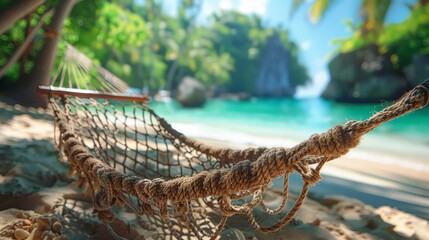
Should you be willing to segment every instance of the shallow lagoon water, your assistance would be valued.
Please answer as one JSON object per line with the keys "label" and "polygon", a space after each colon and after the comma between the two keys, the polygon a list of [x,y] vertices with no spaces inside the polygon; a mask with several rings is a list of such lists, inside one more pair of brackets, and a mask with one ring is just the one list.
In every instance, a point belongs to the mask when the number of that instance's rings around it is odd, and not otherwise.
{"label": "shallow lagoon water", "polygon": [[[164,118],[180,131],[193,137],[202,137],[233,142],[240,142],[248,144],[271,146],[278,146],[287,141],[286,148],[305,139],[315,133],[322,133],[337,124],[342,124],[349,120],[363,120],[392,103],[388,102],[376,104],[354,104],[338,103],[320,98],[302,99],[280,98],[278,99],[253,99],[249,101],[239,101],[219,99],[209,100],[202,108],[188,109],[181,107],[176,101],[166,102],[152,102],[148,105],[159,115]],[[397,159],[374,158],[375,161],[389,161],[417,168],[424,168],[429,171],[429,108],[425,108],[416,111],[400,118],[387,123],[379,127],[364,137],[359,148],[381,152],[387,152],[391,155],[397,155]],[[414,157],[411,163],[409,159],[402,162],[400,156],[412,152]]]}
{"label": "shallow lagoon water", "polygon": [[[313,133],[320,133],[337,124],[341,124],[349,120],[364,120],[391,103],[373,104],[351,104],[337,103],[320,98],[306,99],[287,99],[256,99],[249,101],[217,100],[211,100],[206,103],[203,108],[187,109],[182,107],[177,103],[173,101],[168,103],[160,102],[152,102],[150,105],[159,115],[172,122],[193,123],[212,125],[220,125],[225,128],[230,128],[250,133],[254,133],[266,135],[274,135],[278,137],[295,138],[298,140],[307,135]],[[374,130],[373,134],[399,136],[412,140],[429,142],[429,108],[425,108],[414,112],[385,124]]]}

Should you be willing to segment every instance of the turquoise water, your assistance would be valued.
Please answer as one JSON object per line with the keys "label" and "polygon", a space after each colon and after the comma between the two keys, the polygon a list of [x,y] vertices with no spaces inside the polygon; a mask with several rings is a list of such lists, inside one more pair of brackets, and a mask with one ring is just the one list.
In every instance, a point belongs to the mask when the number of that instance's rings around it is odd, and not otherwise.
{"label": "turquoise water", "polygon": [[[220,128],[237,132],[241,132],[269,137],[281,137],[297,140],[302,140],[314,133],[320,133],[337,124],[341,124],[349,120],[364,120],[390,103],[376,104],[351,104],[337,103],[320,98],[306,99],[287,99],[256,99],[245,102],[217,99],[208,101],[203,108],[193,109],[182,108],[179,104],[173,101],[168,103],[160,102],[153,102],[149,105],[161,116],[173,123],[184,123],[204,125],[211,128]],[[396,138],[402,141],[416,142],[427,145],[429,150],[429,108],[422,109],[385,124],[374,130],[370,135],[386,137],[391,140]]]}

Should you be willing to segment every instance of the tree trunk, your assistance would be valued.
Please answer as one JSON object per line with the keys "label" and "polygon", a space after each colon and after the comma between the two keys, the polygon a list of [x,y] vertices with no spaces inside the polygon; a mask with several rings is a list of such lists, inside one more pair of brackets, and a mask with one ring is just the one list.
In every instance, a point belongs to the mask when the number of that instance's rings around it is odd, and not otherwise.
{"label": "tree trunk", "polygon": [[[19,76],[24,76],[25,74],[25,67],[27,63],[29,54],[32,48],[32,44],[30,44],[26,47],[25,51],[20,54],[21,55],[19,60],[20,64]],[[24,42],[28,39],[32,31],[31,22],[31,18],[32,14],[33,13],[29,14],[25,17],[26,21],[25,39]],[[39,19],[39,23],[41,22]]]}
{"label": "tree trunk", "polygon": [[30,13],[47,0],[16,0],[8,7],[4,9],[0,12],[0,35],[4,33],[6,31],[17,21]]}
{"label": "tree trunk", "polygon": [[50,11],[45,12],[40,18],[39,22],[37,24],[28,34],[26,38],[22,44],[18,47],[14,53],[9,59],[0,69],[0,78],[4,75],[8,68],[24,53],[31,43],[37,33],[42,26],[44,21],[46,17],[52,13],[51,9]]}
{"label": "tree trunk", "polygon": [[47,103],[46,98],[37,94],[36,91],[37,86],[42,85],[48,85],[50,81],[50,78],[56,57],[56,54],[65,18],[69,15],[76,1],[77,0],[62,0],[56,7],[52,20],[45,33],[45,42],[35,62],[35,65],[26,82],[24,89],[27,100],[27,104],[38,107],[46,107]]}
{"label": "tree trunk", "polygon": [[419,5],[423,7],[424,6],[427,4],[429,4],[429,0],[419,0],[418,3],[421,4]]}

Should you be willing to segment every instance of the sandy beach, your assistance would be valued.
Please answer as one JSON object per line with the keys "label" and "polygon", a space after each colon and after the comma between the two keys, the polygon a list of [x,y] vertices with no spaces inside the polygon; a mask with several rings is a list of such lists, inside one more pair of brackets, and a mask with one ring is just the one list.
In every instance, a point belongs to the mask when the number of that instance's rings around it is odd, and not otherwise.
{"label": "sandy beach", "polygon": [[[317,239],[429,239],[429,176],[428,171],[402,167],[397,165],[364,159],[366,154],[389,157],[389,152],[374,153],[364,148],[357,148],[344,157],[326,164],[322,171],[323,180],[311,188],[309,197],[304,206],[297,214],[295,223],[274,234],[264,235],[254,231],[243,218],[236,217],[228,222],[221,239]],[[68,166],[58,160],[58,155],[54,146],[53,120],[48,110],[23,108],[19,106],[0,103],[0,239],[46,239],[82,239],[116,239],[120,236],[126,239],[156,239],[156,233],[144,229],[134,220],[119,219],[107,226],[90,214],[90,200],[81,190],[77,188],[67,174]],[[244,137],[242,141],[235,139],[226,142],[200,134],[193,136],[207,143],[238,148],[252,146],[258,142]],[[280,201],[275,189],[280,185],[274,179],[272,197],[268,205],[276,205]],[[301,182],[297,175],[291,178],[291,189],[294,193],[299,189]],[[186,126],[178,127],[186,133]],[[293,145],[294,141],[283,140]]]}

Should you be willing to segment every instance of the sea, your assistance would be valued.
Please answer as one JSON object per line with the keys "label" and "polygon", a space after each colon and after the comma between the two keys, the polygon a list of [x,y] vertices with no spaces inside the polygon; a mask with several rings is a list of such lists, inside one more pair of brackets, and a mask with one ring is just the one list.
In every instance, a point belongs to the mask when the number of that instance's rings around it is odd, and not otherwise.
{"label": "sea", "polygon": [[[298,99],[291,98],[261,99],[255,98],[248,101],[240,101],[225,99],[209,99],[202,108],[184,108],[178,103],[173,100],[166,102],[153,101],[149,105],[157,114],[165,119],[181,132],[191,137],[199,139],[211,139],[229,146],[240,148],[251,146],[280,147],[290,147],[306,139],[315,133],[323,133],[336,124],[342,124],[350,120],[365,120],[376,112],[391,104],[391,102],[384,102],[372,104],[362,104],[340,103],[320,98]],[[387,163],[429,172],[429,106],[406,115],[380,126],[363,137],[359,146],[348,154],[354,158]]]}

